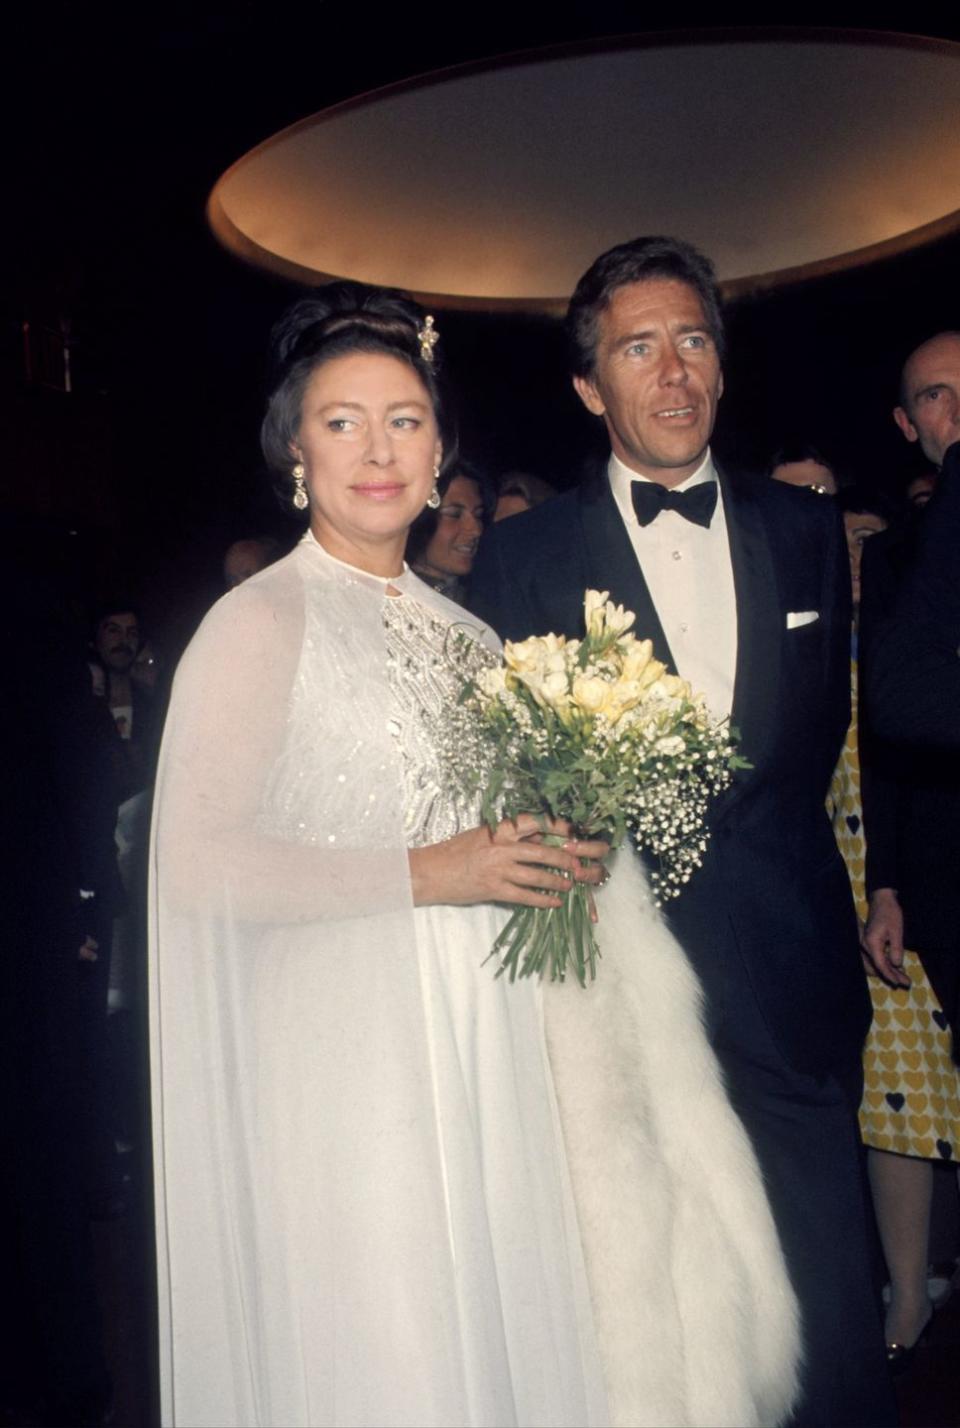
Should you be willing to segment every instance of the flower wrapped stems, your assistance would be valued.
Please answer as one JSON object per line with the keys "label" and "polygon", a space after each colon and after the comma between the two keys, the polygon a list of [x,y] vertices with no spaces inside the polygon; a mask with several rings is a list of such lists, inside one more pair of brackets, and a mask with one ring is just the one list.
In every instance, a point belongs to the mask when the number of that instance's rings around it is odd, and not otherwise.
{"label": "flower wrapped stems", "polygon": [[[582,987],[596,977],[596,963],[600,953],[593,929],[591,894],[588,886],[572,880],[561,907],[548,909],[516,907],[487,957],[498,959],[497,977],[506,975],[511,983],[518,977],[549,975],[549,980],[563,982],[571,969]],[[566,839],[546,833],[542,842],[562,847]]]}

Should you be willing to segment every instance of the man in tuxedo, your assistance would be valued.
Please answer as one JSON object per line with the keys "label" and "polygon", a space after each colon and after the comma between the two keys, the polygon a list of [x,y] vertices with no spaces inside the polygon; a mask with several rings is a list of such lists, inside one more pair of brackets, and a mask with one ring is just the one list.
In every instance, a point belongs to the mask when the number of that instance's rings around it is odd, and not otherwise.
{"label": "man in tuxedo", "polygon": [[639,238],[600,256],[577,285],[568,314],[575,388],[588,409],[603,420],[610,440],[611,458],[579,489],[493,528],[481,543],[470,606],[506,639],[547,632],[581,635],[583,591],[598,587],[637,614],[636,633],[653,638],[656,655],[703,693],[716,719],[731,716],[749,765],[714,805],[706,860],[669,911],[670,921],[705,986],[709,1030],[734,1102],[756,1147],[804,1316],[805,1368],[797,1425],[877,1425],[895,1422],[871,1277],[856,1114],[861,1089],[860,1050],[869,1015],[849,883],[823,806],[849,719],[849,576],[841,526],[833,504],[776,481],[749,482],[716,468],[709,445],[722,389],[722,321],[712,265],[697,251],[677,239]]}

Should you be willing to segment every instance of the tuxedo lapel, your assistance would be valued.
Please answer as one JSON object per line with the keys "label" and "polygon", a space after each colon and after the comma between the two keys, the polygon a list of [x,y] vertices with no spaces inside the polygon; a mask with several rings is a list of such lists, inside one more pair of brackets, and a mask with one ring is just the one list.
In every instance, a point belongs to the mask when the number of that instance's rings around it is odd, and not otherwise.
{"label": "tuxedo lapel", "polygon": [[776,693],[779,684],[783,617],[779,596],[777,573],[758,499],[747,489],[740,489],[721,473],[720,478],[723,494],[735,588],[738,626],[736,671],[731,722],[741,735],[740,747],[753,769],[738,777],[725,802],[729,802],[761,772],[775,729]]}
{"label": "tuxedo lapel", "polygon": [[582,487],[580,508],[589,588],[609,591],[611,599],[637,615],[634,630],[638,637],[652,640],[656,657],[666,662],[671,672],[676,672],[674,660],[640,566],[604,472],[596,475]]}

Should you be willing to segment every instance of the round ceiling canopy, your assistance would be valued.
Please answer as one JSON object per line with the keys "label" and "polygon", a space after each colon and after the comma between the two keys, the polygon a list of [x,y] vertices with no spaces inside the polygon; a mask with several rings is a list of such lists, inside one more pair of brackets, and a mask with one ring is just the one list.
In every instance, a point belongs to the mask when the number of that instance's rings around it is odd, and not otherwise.
{"label": "round ceiling canopy", "polygon": [[802,277],[868,260],[960,228],[960,44],[865,32],[768,31],[633,37],[603,46],[514,56],[405,82],[314,114],[248,152],[219,179],[209,200],[209,219],[223,244],[256,263],[309,283],[336,276],[401,287],[442,306],[555,308],[564,304],[581,272],[606,248],[640,233],[670,233],[687,238],[711,256],[728,291]]}

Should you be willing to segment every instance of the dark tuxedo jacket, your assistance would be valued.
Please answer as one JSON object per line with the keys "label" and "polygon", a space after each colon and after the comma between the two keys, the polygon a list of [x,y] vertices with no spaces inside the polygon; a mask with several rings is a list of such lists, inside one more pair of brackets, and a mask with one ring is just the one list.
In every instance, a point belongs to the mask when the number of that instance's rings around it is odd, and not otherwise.
{"label": "dark tuxedo jacket", "polygon": [[[732,723],[741,733],[741,751],[752,764],[714,804],[706,860],[679,898],[668,905],[668,917],[706,987],[709,1016],[735,1017],[744,999],[754,998],[777,1045],[794,1066],[820,1074],[856,1058],[870,1017],[849,883],[825,810],[825,795],[848,727],[850,598],[847,556],[833,503],[779,483],[721,475],[737,600],[738,650]],[[595,587],[637,614],[636,633],[653,640],[657,656],[675,667],[641,570],[604,474],[596,472],[584,486],[492,528],[483,539],[471,583],[470,608],[506,639],[545,633],[582,634],[584,590]],[[818,619],[788,629],[787,614],[815,611]]]}

